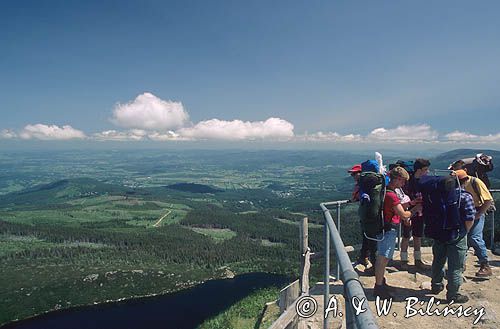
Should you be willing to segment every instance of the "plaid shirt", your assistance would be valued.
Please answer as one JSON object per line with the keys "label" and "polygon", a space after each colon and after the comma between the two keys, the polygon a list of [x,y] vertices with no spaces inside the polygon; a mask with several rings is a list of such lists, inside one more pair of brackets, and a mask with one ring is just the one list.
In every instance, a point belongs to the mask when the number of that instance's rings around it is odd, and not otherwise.
{"label": "plaid shirt", "polygon": [[475,217],[476,211],[472,195],[468,192],[464,190],[462,190],[460,202],[461,202],[460,207],[461,218],[464,222],[467,221],[473,221]]}

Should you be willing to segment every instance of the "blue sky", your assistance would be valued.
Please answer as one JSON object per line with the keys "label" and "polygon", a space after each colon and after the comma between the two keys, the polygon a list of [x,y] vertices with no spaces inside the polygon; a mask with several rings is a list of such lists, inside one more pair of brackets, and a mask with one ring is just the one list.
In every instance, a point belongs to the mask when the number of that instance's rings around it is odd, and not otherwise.
{"label": "blue sky", "polygon": [[[427,142],[466,143],[482,142],[496,148],[500,143],[499,114],[500,106],[500,2],[496,1],[230,1],[23,1],[0,1],[0,39],[2,43],[0,67],[0,146],[7,141],[33,139],[102,139],[129,140],[212,139],[230,141],[234,135],[238,140],[275,139],[344,143],[372,140],[394,142],[408,141],[408,136]],[[153,127],[145,123],[147,118],[160,123]],[[183,115],[181,122],[164,116]]]}

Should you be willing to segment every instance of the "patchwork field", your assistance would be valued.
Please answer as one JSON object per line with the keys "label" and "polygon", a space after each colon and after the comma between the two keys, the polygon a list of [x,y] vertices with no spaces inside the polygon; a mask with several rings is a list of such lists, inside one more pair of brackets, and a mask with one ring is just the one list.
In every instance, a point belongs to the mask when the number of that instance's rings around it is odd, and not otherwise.
{"label": "patchwork field", "polygon": [[237,233],[229,229],[207,228],[192,227],[191,229],[195,232],[211,237],[215,242],[221,242],[225,240],[231,239],[237,235]]}
{"label": "patchwork field", "polygon": [[[304,217],[309,217],[309,240],[312,251],[321,253],[323,246],[321,202],[349,198],[353,183],[346,171],[353,164],[365,160],[370,156],[338,152],[292,151],[264,151],[260,152],[220,151],[167,152],[152,150],[137,152],[108,151],[104,152],[62,152],[0,153],[0,282],[0,324],[52,310],[180,290],[214,278],[225,278],[229,269],[232,273],[263,272],[284,274],[292,280],[298,275],[298,221]],[[355,206],[350,205],[342,209],[341,234],[346,244],[357,245],[360,239],[359,222]],[[217,328],[217,322],[252,328],[254,310],[241,317],[234,315],[263,296],[248,301],[213,319],[207,328]],[[456,152],[434,162],[439,168],[461,154]],[[311,269],[311,277],[319,279],[322,274],[322,264],[314,263]],[[490,175],[492,183],[498,186],[500,175],[495,171]],[[496,240],[500,240],[500,221],[496,222]],[[486,241],[491,235],[489,219],[485,231]]]}

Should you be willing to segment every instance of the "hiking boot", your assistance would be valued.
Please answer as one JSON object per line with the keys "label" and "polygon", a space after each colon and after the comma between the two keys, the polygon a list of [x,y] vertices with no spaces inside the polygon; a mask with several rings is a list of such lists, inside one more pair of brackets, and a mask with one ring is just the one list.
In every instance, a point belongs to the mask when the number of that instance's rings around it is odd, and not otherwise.
{"label": "hiking boot", "polygon": [[396,288],[387,284],[386,282],[386,278],[384,276],[383,281],[383,286],[389,291],[394,291]]}
{"label": "hiking boot", "polygon": [[427,271],[431,270],[431,266],[427,264],[421,260],[415,260],[415,265],[417,269],[423,271]]}
{"label": "hiking boot", "polygon": [[389,292],[386,286],[384,285],[380,285],[375,284],[373,291],[373,295],[375,298],[378,297],[382,300],[386,300],[394,298],[393,297]]}
{"label": "hiking boot", "polygon": [[368,266],[369,262],[368,263],[368,258],[358,258],[353,264],[352,262],[353,267],[357,266],[358,265],[362,265],[366,267]]}
{"label": "hiking boot", "polygon": [[459,304],[461,304],[465,303],[469,301],[469,298],[465,295],[463,295],[459,293],[457,293],[454,297],[450,298],[447,299],[446,302],[448,304],[452,302]]}
{"label": "hiking boot", "polygon": [[375,274],[375,266],[371,266],[371,267],[365,269],[363,273],[368,276],[374,276]]}
{"label": "hiking boot", "polygon": [[403,271],[408,271],[409,267],[408,265],[408,261],[401,261],[400,268]]}
{"label": "hiking boot", "polygon": [[438,294],[442,291],[444,290],[444,285],[433,285],[431,289],[432,294],[438,295],[436,294]]}
{"label": "hiking boot", "polygon": [[487,263],[484,263],[480,265],[480,269],[479,270],[475,275],[478,277],[487,277],[492,276],[492,271],[490,267]]}
{"label": "hiking boot", "polygon": [[359,265],[368,266],[369,262],[368,264],[368,258],[366,257],[361,257],[356,260],[355,264]]}

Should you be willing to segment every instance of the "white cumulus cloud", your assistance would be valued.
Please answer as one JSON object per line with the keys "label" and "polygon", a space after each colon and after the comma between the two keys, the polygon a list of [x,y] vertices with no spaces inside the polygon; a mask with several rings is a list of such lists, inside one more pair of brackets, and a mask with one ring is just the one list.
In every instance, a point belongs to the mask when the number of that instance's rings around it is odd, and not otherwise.
{"label": "white cumulus cloud", "polygon": [[81,131],[76,129],[69,125],[65,125],[61,127],[56,125],[34,124],[34,125],[28,123],[18,135],[22,139],[56,140],[84,139],[87,136]]}
{"label": "white cumulus cloud", "polygon": [[118,104],[114,107],[112,122],[117,125],[126,128],[132,128],[148,130],[154,130],[165,131],[182,127],[188,122],[189,116],[180,102],[166,101],[161,99],[150,93],[146,92],[136,97],[132,102],[124,104]]}
{"label": "white cumulus cloud", "polygon": [[500,143],[500,133],[495,134],[483,135],[477,135],[466,132],[457,131],[453,131],[453,132],[446,134],[445,137],[448,141],[452,142],[456,142],[479,143]]}
{"label": "white cumulus cloud", "polygon": [[149,131],[137,129],[134,129],[126,131],[108,130],[93,134],[93,139],[100,141],[141,141],[145,140],[160,141],[185,140],[185,138],[183,138],[176,133],[172,131],[165,132]]}
{"label": "white cumulus cloud", "polygon": [[311,134],[297,135],[295,140],[299,141],[322,142],[330,142],[349,143],[349,142],[374,144],[381,143],[385,143],[389,142],[394,143],[412,143],[421,142],[426,143],[430,142],[435,143],[439,142],[438,138],[439,136],[438,132],[434,130],[427,124],[422,124],[420,125],[402,125],[395,128],[377,128],[373,130],[368,134],[364,135],[353,133],[343,135],[336,132],[318,132]]}
{"label": "white cumulus cloud", "polygon": [[17,134],[13,131],[9,129],[3,129],[0,133],[0,139],[12,139],[17,137]]}
{"label": "white cumulus cloud", "polygon": [[217,119],[213,119],[205,121],[201,121],[192,127],[183,128],[176,131],[180,136],[190,139],[207,139],[230,140],[243,140],[272,139],[279,140],[284,139],[288,140],[294,136],[294,125],[287,121],[279,118],[270,118],[264,121],[246,122],[240,120],[226,121]]}
{"label": "white cumulus cloud", "polygon": [[185,140],[185,139],[175,132],[171,131],[169,131],[165,133],[156,132],[152,132],[148,134],[148,138],[151,140],[156,141],[161,141],[180,140]]}
{"label": "white cumulus cloud", "polygon": [[134,129],[127,131],[123,131],[109,130],[94,134],[93,137],[95,140],[102,141],[140,141],[146,139],[147,135],[146,131],[138,129]]}
{"label": "white cumulus cloud", "polygon": [[297,136],[295,140],[299,141],[320,142],[358,142],[363,140],[362,136],[358,134],[352,134],[342,135],[336,132],[320,132],[322,131],[316,133]]}
{"label": "white cumulus cloud", "polygon": [[392,129],[381,128],[377,128],[371,131],[367,137],[369,140],[390,141],[424,141],[436,141],[439,135],[436,131],[432,129],[429,125],[425,124],[419,125],[402,125]]}

